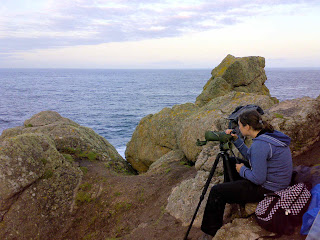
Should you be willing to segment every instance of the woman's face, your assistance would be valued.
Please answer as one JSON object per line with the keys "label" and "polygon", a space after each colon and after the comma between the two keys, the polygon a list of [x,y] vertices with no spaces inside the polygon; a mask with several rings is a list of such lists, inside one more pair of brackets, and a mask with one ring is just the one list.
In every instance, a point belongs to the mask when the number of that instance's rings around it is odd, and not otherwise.
{"label": "woman's face", "polygon": [[239,129],[243,136],[249,136],[249,125],[248,124],[245,126],[239,121],[238,120]]}

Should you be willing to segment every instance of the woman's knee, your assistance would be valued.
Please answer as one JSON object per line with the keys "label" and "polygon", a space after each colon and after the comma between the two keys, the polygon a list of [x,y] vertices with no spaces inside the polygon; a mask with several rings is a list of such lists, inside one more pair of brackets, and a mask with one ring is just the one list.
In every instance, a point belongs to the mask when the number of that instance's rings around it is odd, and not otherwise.
{"label": "woman's knee", "polygon": [[214,185],[211,189],[209,196],[209,199],[217,198],[221,198],[222,194],[222,187],[221,185],[223,184],[216,184],[218,185]]}

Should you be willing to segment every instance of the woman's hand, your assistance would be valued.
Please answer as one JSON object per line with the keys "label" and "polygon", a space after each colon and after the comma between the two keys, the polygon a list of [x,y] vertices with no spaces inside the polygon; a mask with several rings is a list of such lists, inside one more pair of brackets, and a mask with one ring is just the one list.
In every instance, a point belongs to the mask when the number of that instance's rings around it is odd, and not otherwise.
{"label": "woman's hand", "polygon": [[232,133],[233,129],[229,129],[225,130],[225,133],[230,135],[233,136],[234,140],[237,140],[238,138],[238,136],[237,135]]}
{"label": "woman's hand", "polygon": [[236,164],[236,169],[239,174],[240,172],[240,170],[243,165],[244,167],[244,164],[242,163],[240,164]]}

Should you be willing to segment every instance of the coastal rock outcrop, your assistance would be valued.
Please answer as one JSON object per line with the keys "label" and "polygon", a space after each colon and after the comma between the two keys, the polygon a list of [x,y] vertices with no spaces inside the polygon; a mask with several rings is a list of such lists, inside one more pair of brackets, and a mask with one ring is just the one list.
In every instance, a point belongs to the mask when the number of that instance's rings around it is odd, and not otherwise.
{"label": "coastal rock outcrop", "polygon": [[[308,97],[297,99],[284,101],[279,103],[272,103],[272,99],[264,95],[259,95],[244,93],[236,93],[232,92],[212,100],[201,109],[209,108],[211,104],[218,107],[217,100],[223,99],[230,95],[235,94],[239,96],[251,96],[257,99],[250,99],[243,97],[243,101],[237,101],[238,105],[253,104],[261,106],[265,111],[264,118],[270,122],[276,129],[282,131],[291,137],[292,141],[290,148],[294,157],[308,150],[315,142],[319,141],[320,131],[320,104],[319,97],[315,99]],[[167,211],[181,221],[183,225],[189,224],[193,215],[193,210],[196,204],[194,196],[200,196],[201,187],[194,191],[190,191],[190,189],[195,189],[195,186],[205,186],[206,179],[196,177],[193,179],[186,180],[174,188],[168,199]],[[189,155],[190,149],[197,148],[190,143],[186,149],[181,147],[184,151],[186,156],[190,158],[196,157],[195,167],[199,172],[206,171],[210,171],[216,156],[219,152],[219,148],[214,142],[202,147],[202,151],[199,154]],[[219,123],[226,121],[220,117],[226,117],[220,109],[220,114],[212,115],[208,119],[205,115],[198,119],[204,126],[208,120],[216,117],[211,130],[219,130],[226,129],[227,126]],[[230,223],[224,228],[224,233],[220,233],[213,239],[229,239],[231,235],[227,229],[230,228],[233,232],[233,234],[242,233],[242,228],[236,225],[242,220],[237,220],[236,222]],[[247,237],[252,238],[263,230],[254,223],[249,225]],[[187,135],[191,138],[196,135],[197,128],[203,133],[205,129],[193,124],[193,126]],[[222,108],[230,114],[235,106],[231,101],[226,101]],[[204,208],[200,208],[195,222],[195,226],[199,226],[199,219],[203,219],[202,218]],[[213,178],[212,182],[217,182],[223,172],[220,167]],[[319,164],[318,159],[310,159],[305,165]],[[205,206],[206,197],[203,203]],[[187,123],[189,119],[184,120]]]}
{"label": "coastal rock outcrop", "polygon": [[224,95],[231,91],[243,92],[261,94],[270,96],[269,90],[264,84],[267,79],[264,68],[265,66],[265,59],[262,57],[252,57],[254,56],[238,58],[233,56],[229,54],[217,67],[212,70],[211,74],[212,76],[203,88],[203,92],[197,97],[196,101],[196,105],[201,107],[208,103],[212,99]]}
{"label": "coastal rock outcrop", "polygon": [[[141,121],[127,147],[126,156],[130,156],[128,160],[133,166],[144,165],[135,169],[141,172],[147,171],[150,165],[155,166],[163,165],[174,160],[163,156],[172,150],[182,152],[186,160],[194,163],[198,173],[195,178],[186,180],[172,190],[166,209],[170,214],[181,221],[186,227],[190,222],[206,179],[208,173],[219,150],[218,144],[213,142],[201,147],[195,145],[196,139],[203,139],[206,130],[222,131],[227,128],[227,117],[233,112],[236,107],[251,104],[259,105],[265,112],[264,119],[268,120],[276,129],[284,132],[292,138],[291,149],[294,157],[308,150],[315,142],[319,141],[320,131],[320,96],[316,99],[307,97],[280,102],[275,98],[270,96],[269,90],[264,84],[267,78],[264,69],[264,58],[258,57],[252,57],[238,58],[228,55],[219,66],[212,71],[212,76],[197,99],[195,104],[189,103],[188,105],[192,110],[186,114],[182,114],[176,111],[187,105],[176,105],[171,110],[167,108],[154,115],[150,115]],[[249,225],[248,236],[253,237],[262,229],[255,225]],[[223,175],[222,166],[220,166],[212,180],[212,184],[218,183]],[[203,206],[199,211],[194,226],[199,226],[203,211]],[[238,220],[226,226],[236,232],[237,224],[242,220]],[[172,116],[179,116],[178,121]],[[147,147],[142,148],[138,147],[143,145]],[[170,128],[166,127],[168,121]],[[202,204],[205,205],[206,197]]]}
{"label": "coastal rock outcrop", "polygon": [[83,174],[79,165],[79,161],[102,161],[112,170],[123,173],[133,173],[131,167],[117,152],[112,145],[92,130],[60,116],[57,112],[48,111],[40,113],[25,121],[25,126],[5,130],[0,137],[0,239],[44,239],[48,236],[54,236],[74,207],[77,193]]}
{"label": "coastal rock outcrop", "polygon": [[264,84],[266,77],[264,69],[264,58],[260,57],[250,57],[238,58],[228,55],[219,66],[212,71],[212,76],[197,99],[196,103],[188,103],[164,109],[153,115],[149,115],[142,119],[134,132],[130,141],[127,145],[126,154],[126,158],[138,172],[146,172],[151,164],[156,161],[165,154],[174,149],[179,149],[183,151],[189,161],[195,162],[198,155],[202,149],[195,145],[197,138],[203,138],[205,130],[223,130],[227,125],[226,117],[238,106],[252,103],[259,104],[262,108],[267,109],[279,101],[274,98],[270,97],[269,91]]}
{"label": "coastal rock outcrop", "polygon": [[178,149],[178,137],[182,122],[199,108],[190,102],[186,104],[178,105],[171,108],[165,108],[158,113],[153,115],[151,114],[143,118],[136,128],[130,141],[127,145],[126,151],[125,153],[127,161],[139,172],[146,172],[151,164],[169,152],[174,149]]}
{"label": "coastal rock outcrop", "polygon": [[43,111],[33,116],[24,122],[24,126],[4,130],[0,137],[0,141],[7,138],[15,137],[19,135],[28,133],[43,134],[49,137],[54,142],[55,146],[59,152],[79,159],[84,158],[91,160],[96,160],[103,161],[110,165],[110,167],[117,171],[121,171],[126,172],[126,171],[133,172],[131,166],[127,163],[110,143],[104,138],[97,134],[91,129],[80,125],[72,120],[62,117],[59,113],[52,111]]}
{"label": "coastal rock outcrop", "polygon": [[[305,98],[285,101],[280,103],[276,98],[270,96],[269,91],[264,84],[267,78],[264,69],[264,58],[260,57],[250,57],[238,58],[228,55],[219,66],[212,71],[212,77],[205,86],[203,91],[199,96],[195,104],[189,103],[175,106],[171,108],[166,108],[153,115],[149,115],[142,119],[134,132],[130,141],[127,145],[126,154],[126,158],[138,172],[146,172],[151,164],[155,162],[164,155],[172,150],[178,149],[182,150],[188,161],[197,162],[197,158],[203,148],[195,146],[196,140],[204,137],[205,131],[210,130],[220,131],[226,129],[228,123],[227,118],[235,108],[242,105],[253,104],[259,105],[265,112],[265,118],[275,125],[276,129],[283,131],[292,138],[291,150],[295,156],[306,150],[316,141],[319,139],[319,99]],[[221,84],[217,84],[217,78],[223,78],[231,87],[224,88],[226,91],[220,91]],[[218,94],[206,90],[212,85],[212,89],[219,91]],[[314,131],[309,131],[309,126],[313,127]],[[202,96],[206,96],[204,101]]]}

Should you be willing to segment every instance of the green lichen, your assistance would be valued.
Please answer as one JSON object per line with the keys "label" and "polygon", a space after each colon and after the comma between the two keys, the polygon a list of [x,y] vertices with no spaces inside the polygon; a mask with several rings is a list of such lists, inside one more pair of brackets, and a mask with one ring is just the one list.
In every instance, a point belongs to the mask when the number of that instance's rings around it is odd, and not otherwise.
{"label": "green lichen", "polygon": [[132,206],[132,204],[131,203],[123,202],[118,202],[120,203],[116,203],[115,206],[115,211],[118,212],[124,210],[125,210],[125,211],[130,209]]}
{"label": "green lichen", "polygon": [[45,166],[47,162],[47,159],[42,158],[41,161]]}
{"label": "green lichen", "polygon": [[86,191],[90,191],[92,188],[92,184],[86,182],[86,183],[81,184],[79,187],[80,190]]}
{"label": "green lichen", "polygon": [[85,175],[88,171],[88,168],[86,167],[80,167],[80,169]]}
{"label": "green lichen", "polygon": [[114,195],[116,197],[120,196],[121,195],[123,194],[120,192],[115,192]]}
{"label": "green lichen", "polygon": [[69,154],[63,154],[64,158],[68,161],[70,162],[74,162],[74,161],[73,157]]}
{"label": "green lichen", "polygon": [[75,201],[77,205],[81,205],[85,203],[89,203],[93,201],[94,200],[91,196],[91,193],[88,192],[92,189],[92,184],[85,182],[87,183],[84,183],[79,186],[79,190],[76,196]]}
{"label": "green lichen", "polygon": [[[94,161],[99,159],[99,155],[95,152],[89,150],[85,151],[84,151],[79,148],[76,148],[66,147],[60,150],[60,151],[65,157],[69,155],[74,159],[86,159],[90,161]],[[69,160],[72,160],[70,159],[72,158],[68,157]]]}
{"label": "green lichen", "polygon": [[283,120],[284,116],[283,115],[278,113],[275,113],[273,114],[275,118],[282,118]]}
{"label": "green lichen", "polygon": [[53,172],[51,169],[47,169],[42,176],[41,179],[48,179],[52,177],[54,173]]}
{"label": "green lichen", "polygon": [[93,199],[91,198],[91,194],[86,192],[80,191],[77,194],[77,195],[75,199],[77,205],[81,205],[85,203],[90,203]]}

